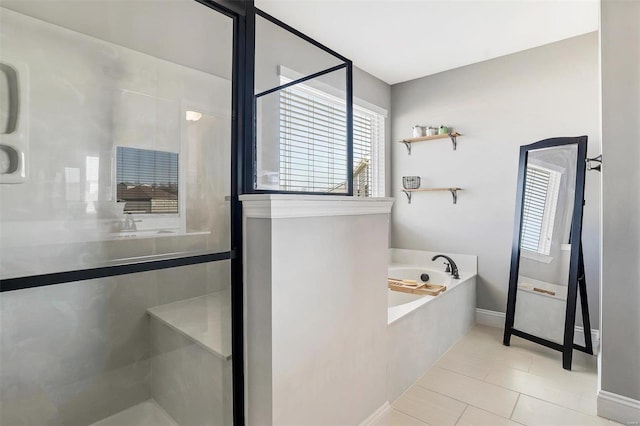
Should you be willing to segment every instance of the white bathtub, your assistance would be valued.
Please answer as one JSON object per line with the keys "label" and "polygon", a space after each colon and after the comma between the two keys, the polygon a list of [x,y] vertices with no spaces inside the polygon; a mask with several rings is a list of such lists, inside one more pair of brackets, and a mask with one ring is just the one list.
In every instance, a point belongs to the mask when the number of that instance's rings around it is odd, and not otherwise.
{"label": "white bathtub", "polygon": [[[388,278],[408,279],[415,280],[422,283],[421,276],[424,272],[430,276],[427,283],[447,286],[447,291],[464,282],[470,278],[467,274],[462,273],[459,280],[452,279],[450,275],[445,272],[418,266],[393,265],[388,268]],[[388,289],[388,324],[391,324],[397,320],[424,305],[430,301],[437,298],[446,296],[446,291],[437,296],[423,295],[416,295],[395,291]]]}
{"label": "white bathtub", "polygon": [[[396,320],[422,305],[430,300],[440,296],[417,295],[395,291],[388,289],[388,323],[390,324]],[[451,285],[451,276],[443,272],[430,269],[417,267],[397,266],[390,266],[388,270],[388,277],[390,278],[415,280],[422,283],[421,275],[425,273],[429,275],[429,279],[427,283],[432,284],[445,285],[448,289]]]}
{"label": "white bathtub", "polygon": [[450,254],[459,267],[460,279],[454,279],[449,275],[444,273],[444,267],[441,260],[431,261],[432,257],[437,253],[422,251],[391,249],[390,265],[388,269],[388,277],[392,278],[420,280],[420,274],[425,273],[430,275],[429,283],[447,285],[447,290],[437,296],[421,296],[388,290],[388,399],[392,402],[417,380],[454,344],[472,327],[475,321],[475,312],[477,261],[475,256]]}

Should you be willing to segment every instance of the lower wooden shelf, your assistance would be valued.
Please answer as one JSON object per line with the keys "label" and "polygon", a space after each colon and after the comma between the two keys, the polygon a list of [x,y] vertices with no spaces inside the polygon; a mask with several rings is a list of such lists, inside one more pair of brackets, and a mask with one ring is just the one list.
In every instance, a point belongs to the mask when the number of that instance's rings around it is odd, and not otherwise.
{"label": "lower wooden shelf", "polygon": [[448,191],[452,194],[453,200],[453,204],[457,204],[457,192],[463,190],[462,188],[453,187],[449,188],[429,188],[407,189],[403,189],[403,192],[407,195],[408,203],[411,205],[412,193],[417,192],[425,192],[444,191]]}

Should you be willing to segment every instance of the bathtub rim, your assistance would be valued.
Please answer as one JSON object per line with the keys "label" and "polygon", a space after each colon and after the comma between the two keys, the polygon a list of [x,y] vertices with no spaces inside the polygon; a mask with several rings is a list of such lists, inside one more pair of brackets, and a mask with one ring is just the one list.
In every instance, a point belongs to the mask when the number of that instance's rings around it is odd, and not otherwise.
{"label": "bathtub rim", "polygon": [[[400,305],[392,307],[388,307],[387,325],[390,326],[419,308],[433,300],[443,297],[463,284],[470,281],[478,274],[460,271],[460,280],[455,280],[450,277],[446,283],[447,287],[446,291],[437,296],[424,295],[424,296],[416,300]],[[394,268],[417,269],[415,270],[425,271],[434,270],[433,267],[422,265],[399,263],[390,263],[387,268],[387,275],[390,275],[389,271]]]}

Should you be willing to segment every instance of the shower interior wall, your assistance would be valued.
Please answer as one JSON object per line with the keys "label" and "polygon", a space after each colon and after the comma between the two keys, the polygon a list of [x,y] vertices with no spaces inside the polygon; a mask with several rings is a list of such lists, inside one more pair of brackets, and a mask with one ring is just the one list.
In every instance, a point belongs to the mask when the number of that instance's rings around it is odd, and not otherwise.
{"label": "shower interior wall", "polygon": [[[130,45],[77,32],[27,15],[42,12],[37,6],[20,13],[5,7],[29,8],[29,2],[6,2],[0,10],[1,59],[12,59],[28,65],[28,76],[21,76],[21,83],[30,85],[29,177],[25,184],[0,186],[2,278],[103,265],[112,260],[157,254],[204,250],[225,251],[229,249],[229,203],[230,151],[231,83],[229,75],[218,76],[184,65],[188,61],[159,59],[163,55],[142,53],[134,40]],[[151,375],[154,357],[148,308],[226,289],[230,284],[229,261],[224,261],[1,293],[0,301],[2,332],[0,339],[0,424],[89,424],[152,397],[161,383]],[[181,153],[186,225],[172,235],[151,238],[115,236],[106,229],[119,218],[110,211],[104,212],[102,206],[115,205],[113,180],[115,145]],[[52,12],[77,18],[83,5],[65,5]],[[186,122],[183,111],[189,107],[204,113],[200,122]],[[89,158],[97,158],[97,169],[88,170]],[[145,227],[146,217],[137,216],[139,230]],[[180,45],[166,48],[168,52],[180,50]],[[87,32],[99,33],[98,25]],[[96,17],[86,14],[88,22]]]}

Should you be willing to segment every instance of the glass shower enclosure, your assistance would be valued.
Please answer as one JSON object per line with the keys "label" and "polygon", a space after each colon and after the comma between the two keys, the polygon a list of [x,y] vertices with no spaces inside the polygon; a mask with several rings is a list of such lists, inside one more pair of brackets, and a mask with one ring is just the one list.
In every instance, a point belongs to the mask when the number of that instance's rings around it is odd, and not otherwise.
{"label": "glass shower enclosure", "polygon": [[234,131],[234,17],[194,0],[124,1],[8,1],[0,5],[0,223],[0,425],[220,425],[233,423],[231,318],[232,216],[236,192],[231,180]]}

